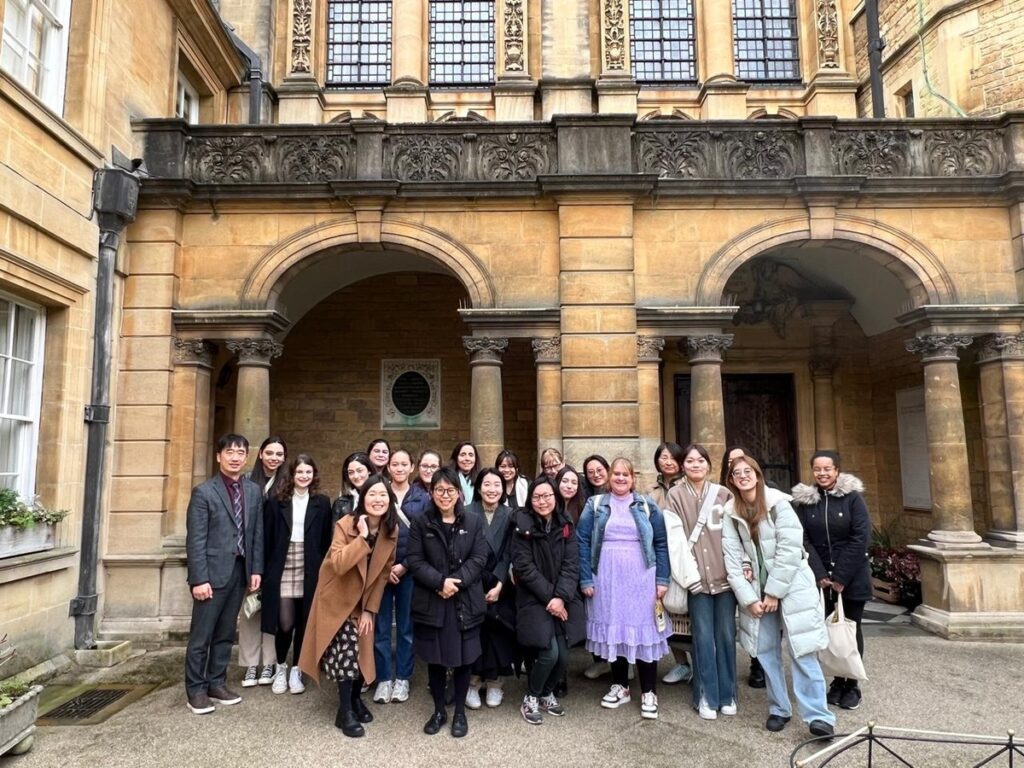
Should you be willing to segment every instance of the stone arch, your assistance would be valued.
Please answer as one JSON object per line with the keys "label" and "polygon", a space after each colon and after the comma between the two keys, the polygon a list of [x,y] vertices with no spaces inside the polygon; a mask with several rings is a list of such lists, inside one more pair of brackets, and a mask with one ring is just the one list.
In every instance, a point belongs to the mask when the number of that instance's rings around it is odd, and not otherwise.
{"label": "stone arch", "polygon": [[777,246],[815,241],[846,241],[868,246],[864,253],[896,276],[917,304],[947,305],[958,303],[957,290],[947,270],[926,246],[908,234],[893,226],[837,211],[826,235],[819,233],[817,225],[813,234],[809,216],[804,214],[773,220],[753,227],[722,246],[709,261],[702,272],[697,285],[696,302],[698,306],[714,306],[720,303],[727,281],[734,272],[750,260]]}
{"label": "stone arch", "polygon": [[495,306],[495,289],[489,273],[479,258],[468,249],[441,231],[416,222],[384,217],[377,226],[358,224],[354,215],[316,224],[295,233],[271,248],[255,266],[243,284],[240,295],[241,306],[248,308],[274,308],[283,288],[308,259],[328,249],[386,248],[414,253],[434,261],[459,280],[464,287],[474,308],[486,308]]}

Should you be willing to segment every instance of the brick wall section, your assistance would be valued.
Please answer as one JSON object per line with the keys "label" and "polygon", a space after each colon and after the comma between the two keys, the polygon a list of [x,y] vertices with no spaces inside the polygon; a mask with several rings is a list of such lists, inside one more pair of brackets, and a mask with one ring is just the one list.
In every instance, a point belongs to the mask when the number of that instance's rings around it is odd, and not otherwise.
{"label": "brick wall section", "polygon": [[[366,279],[333,294],[304,317],[284,340],[285,354],[274,362],[271,374],[271,431],[287,438],[292,455],[307,450],[318,460],[326,491],[337,493],[343,457],[356,450],[364,450],[370,440],[383,434],[393,447],[403,446],[415,454],[426,447],[438,450],[446,461],[454,444],[469,436],[470,367],[461,339],[468,331],[456,312],[466,293],[453,278],[432,274],[392,274]],[[442,364],[440,430],[380,430],[380,394],[381,360],[387,358],[439,358]],[[513,339],[503,365],[506,440],[528,468],[534,466],[536,378],[529,343]],[[492,462],[493,455],[480,458]]]}

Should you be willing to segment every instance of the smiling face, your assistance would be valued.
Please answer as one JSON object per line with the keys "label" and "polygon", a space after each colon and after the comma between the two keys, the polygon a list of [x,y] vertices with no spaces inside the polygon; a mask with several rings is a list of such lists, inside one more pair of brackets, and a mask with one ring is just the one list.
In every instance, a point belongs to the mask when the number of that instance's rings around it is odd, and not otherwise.
{"label": "smiling face", "polygon": [[356,489],[360,489],[369,475],[369,470],[361,463],[353,460],[348,466],[346,473],[351,486]]}
{"label": "smiling face", "polygon": [[471,445],[465,445],[458,451],[456,462],[460,471],[466,474],[471,473],[476,463],[476,453],[475,448]]}
{"label": "smiling face", "polygon": [[530,500],[531,507],[537,514],[543,518],[548,518],[552,515],[556,505],[555,495],[550,485],[546,483],[542,483],[535,487],[531,495]]}
{"label": "smiling face", "polygon": [[227,446],[216,454],[216,460],[221,472],[230,477],[237,478],[240,474],[246,462],[248,454],[248,450],[245,446],[236,444]]}
{"label": "smiling face", "polygon": [[371,462],[377,470],[382,470],[388,466],[390,455],[390,451],[388,445],[382,441],[377,441],[370,449],[368,454]]}
{"label": "smiling face", "polygon": [[510,482],[516,478],[518,472],[516,467],[512,460],[506,457],[497,468],[502,477],[506,482]]}
{"label": "smiling face", "polygon": [[706,459],[695,449],[691,449],[686,455],[684,459],[684,471],[688,480],[695,483],[702,482],[707,476],[710,468]]}
{"label": "smiling face", "polygon": [[812,464],[812,471],[817,485],[825,490],[831,489],[835,484],[838,478],[839,470],[831,457],[817,457]]}
{"label": "smiling face", "polygon": [[442,480],[431,491],[432,498],[435,506],[442,515],[452,513],[457,503],[459,490],[447,482]]}
{"label": "smiling face", "polygon": [[265,473],[268,477],[273,475],[285,460],[286,456],[285,449],[280,443],[273,442],[268,444],[263,448],[258,457],[262,464]]}
{"label": "smiling face", "polygon": [[608,472],[602,464],[597,459],[593,459],[586,464],[584,468],[587,479],[590,484],[595,487],[605,487],[608,481]]}
{"label": "smiling face", "polygon": [[745,495],[756,490],[758,479],[756,472],[750,464],[742,458],[732,461],[730,473],[731,479],[737,490]]}
{"label": "smiling face", "polygon": [[503,493],[503,483],[502,479],[492,473],[488,473],[481,482],[480,489],[480,493],[483,503],[488,506],[494,506],[499,502]]}
{"label": "smiling face", "polygon": [[679,475],[681,469],[678,463],[672,454],[668,449],[663,449],[658,457],[657,464],[658,471],[666,478],[672,478]]}
{"label": "smiling face", "polygon": [[422,456],[417,469],[419,478],[422,483],[428,487],[434,474],[440,468],[440,459],[437,454],[427,453]]}
{"label": "smiling face", "polygon": [[388,466],[390,475],[393,481],[402,487],[407,481],[412,469],[411,459],[407,453],[402,450],[397,450],[390,458]]}
{"label": "smiling face", "polygon": [[379,520],[386,515],[390,506],[390,495],[387,486],[382,482],[378,482],[365,490],[363,497],[363,507],[362,512],[369,516]]}
{"label": "smiling face", "polygon": [[558,490],[561,497],[566,500],[573,498],[579,490],[579,479],[575,472],[569,471],[564,474],[558,486]]}
{"label": "smiling face", "polygon": [[299,463],[295,468],[293,476],[293,483],[296,489],[307,490],[313,481],[315,472],[312,466],[304,463]]}
{"label": "smiling face", "polygon": [[618,495],[625,495],[632,492],[635,482],[635,478],[632,470],[628,464],[621,460],[613,462],[611,469],[611,474],[610,485],[612,492]]}
{"label": "smiling face", "polygon": [[555,478],[560,470],[564,467],[564,460],[552,454],[545,457],[542,464],[543,473],[551,479]]}

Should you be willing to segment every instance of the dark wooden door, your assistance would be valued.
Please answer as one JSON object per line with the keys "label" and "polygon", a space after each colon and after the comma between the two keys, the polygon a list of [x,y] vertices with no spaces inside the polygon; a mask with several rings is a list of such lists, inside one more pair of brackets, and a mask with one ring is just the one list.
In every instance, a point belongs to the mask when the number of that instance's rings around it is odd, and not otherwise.
{"label": "dark wooden door", "polygon": [[[797,479],[795,414],[793,377],[788,374],[725,374],[723,379],[726,437],[727,445],[743,445],[762,466],[767,480],[778,488],[788,491]],[[676,375],[675,380],[677,441],[684,446],[689,441],[690,429],[690,375]],[[717,465],[721,457],[712,457]]]}

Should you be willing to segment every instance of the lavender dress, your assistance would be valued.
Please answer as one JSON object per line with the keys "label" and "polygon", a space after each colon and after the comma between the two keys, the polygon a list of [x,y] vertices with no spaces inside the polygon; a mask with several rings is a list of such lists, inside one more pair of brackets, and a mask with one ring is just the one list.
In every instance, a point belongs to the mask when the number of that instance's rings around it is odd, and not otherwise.
{"label": "lavender dress", "polygon": [[669,649],[666,639],[673,633],[669,623],[663,632],[658,631],[654,613],[656,582],[655,567],[647,567],[637,529],[629,508],[633,496],[621,498],[611,495],[611,515],[605,528],[598,569],[594,575],[595,596],[588,601],[587,650],[610,661],[623,656],[631,663],[638,661],[657,662]]}

